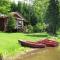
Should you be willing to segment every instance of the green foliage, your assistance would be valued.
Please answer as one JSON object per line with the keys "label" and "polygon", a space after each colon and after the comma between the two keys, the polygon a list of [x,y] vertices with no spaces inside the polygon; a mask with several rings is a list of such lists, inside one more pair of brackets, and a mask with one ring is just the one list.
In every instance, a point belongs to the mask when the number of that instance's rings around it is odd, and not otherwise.
{"label": "green foliage", "polygon": [[28,28],[28,33],[32,33],[33,31],[33,26],[29,25],[28,24],[27,30]]}
{"label": "green foliage", "polygon": [[22,9],[22,4],[19,0],[17,7],[18,12],[22,13],[23,12]]}
{"label": "green foliage", "polygon": [[40,29],[40,32],[44,32],[46,28],[47,27],[45,23],[37,23],[36,26],[39,31]]}
{"label": "green foliage", "polygon": [[40,31],[36,25],[34,25],[33,28],[33,32],[38,33],[36,32],[40,32]]}
{"label": "green foliage", "polygon": [[40,22],[44,21],[44,18],[45,14],[48,4],[48,0],[35,0],[33,6],[35,15],[36,15],[38,22]]}
{"label": "green foliage", "polygon": [[35,26],[34,27],[34,31],[37,32],[41,32],[45,30],[46,29],[46,25],[44,21],[46,11],[49,4],[48,5],[49,0],[35,0],[33,4],[33,7],[34,13],[36,17],[37,22]]}
{"label": "green foliage", "polygon": [[13,2],[11,3],[11,7],[10,7],[12,12],[18,11],[17,10],[17,6],[15,2]]}
{"label": "green foliage", "polygon": [[0,13],[4,13],[7,14],[10,10],[10,4],[9,0],[0,0]]}
{"label": "green foliage", "polygon": [[47,27],[45,23],[38,23],[34,26],[33,27],[34,32],[45,32],[46,28]]}
{"label": "green foliage", "polygon": [[9,15],[8,23],[7,28],[8,28],[8,32],[12,32],[15,28],[16,22],[15,18],[11,15]]}
{"label": "green foliage", "polygon": [[57,29],[58,31],[60,21],[59,18],[59,5],[58,0],[50,0],[49,3],[49,4],[48,8],[46,12],[47,12],[46,15],[46,22],[48,25],[48,32],[54,35],[55,34],[56,34]]}

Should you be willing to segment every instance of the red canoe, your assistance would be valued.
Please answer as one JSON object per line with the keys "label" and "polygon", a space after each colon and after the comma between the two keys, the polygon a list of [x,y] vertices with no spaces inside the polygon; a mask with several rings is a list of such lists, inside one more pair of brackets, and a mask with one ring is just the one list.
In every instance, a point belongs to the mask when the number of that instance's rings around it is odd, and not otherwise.
{"label": "red canoe", "polygon": [[36,44],[35,42],[23,41],[18,40],[18,41],[22,46],[34,48],[45,48],[45,44],[39,43]]}
{"label": "red canoe", "polygon": [[47,39],[43,39],[45,40],[41,40],[36,42],[24,41],[18,40],[19,44],[23,45],[22,46],[34,48],[44,48],[45,46],[48,47],[54,47],[58,46],[59,43],[55,41]]}
{"label": "red canoe", "polygon": [[36,43],[41,43],[46,45],[48,47],[54,47],[58,46],[59,43],[55,41],[47,39],[43,39],[45,40],[39,41]]}

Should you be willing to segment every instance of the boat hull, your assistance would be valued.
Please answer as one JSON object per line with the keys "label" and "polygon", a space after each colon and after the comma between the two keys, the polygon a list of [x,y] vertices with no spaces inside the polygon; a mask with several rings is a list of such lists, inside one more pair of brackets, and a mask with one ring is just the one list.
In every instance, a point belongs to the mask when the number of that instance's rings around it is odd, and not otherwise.
{"label": "boat hull", "polygon": [[41,41],[36,42],[38,43],[41,43],[46,45],[48,47],[55,47],[59,45],[59,43],[55,41],[46,39],[45,39]]}
{"label": "boat hull", "polygon": [[36,42],[24,41],[18,40],[19,44],[20,44],[25,47],[37,48],[41,48],[50,47],[55,47],[59,45],[59,43],[55,41],[46,39],[42,40]]}
{"label": "boat hull", "polygon": [[33,42],[28,42],[20,41],[20,44],[23,46],[33,48],[45,48],[45,44],[44,44],[41,43],[37,44]]}

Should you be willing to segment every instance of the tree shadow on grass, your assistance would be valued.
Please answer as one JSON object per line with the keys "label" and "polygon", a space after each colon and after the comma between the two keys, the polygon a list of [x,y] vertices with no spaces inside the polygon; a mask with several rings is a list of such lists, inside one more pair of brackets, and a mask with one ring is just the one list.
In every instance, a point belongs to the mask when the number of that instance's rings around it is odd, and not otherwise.
{"label": "tree shadow on grass", "polygon": [[36,34],[38,35],[33,34],[32,35],[28,35],[26,36],[37,37],[48,37],[48,35],[40,35]]}

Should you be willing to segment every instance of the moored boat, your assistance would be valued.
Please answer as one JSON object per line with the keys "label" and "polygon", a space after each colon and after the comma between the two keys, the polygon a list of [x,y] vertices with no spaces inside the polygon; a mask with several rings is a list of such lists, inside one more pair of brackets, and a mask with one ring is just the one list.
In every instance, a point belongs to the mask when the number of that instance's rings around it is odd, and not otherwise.
{"label": "moored boat", "polygon": [[23,45],[22,46],[34,48],[44,48],[45,46],[48,47],[55,47],[59,45],[59,43],[55,41],[47,39],[43,39],[45,40],[41,40],[36,42],[24,41],[18,40],[19,44]]}
{"label": "moored boat", "polygon": [[59,45],[59,43],[53,40],[48,39],[44,39],[44,40],[39,41],[36,43],[41,43],[46,45],[48,47],[55,47]]}
{"label": "moored boat", "polygon": [[32,42],[27,41],[23,41],[19,40],[18,41],[22,46],[34,48],[45,48],[45,44]]}

